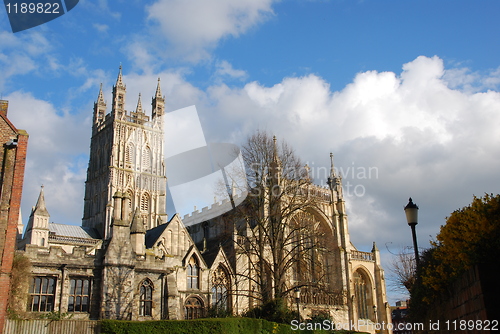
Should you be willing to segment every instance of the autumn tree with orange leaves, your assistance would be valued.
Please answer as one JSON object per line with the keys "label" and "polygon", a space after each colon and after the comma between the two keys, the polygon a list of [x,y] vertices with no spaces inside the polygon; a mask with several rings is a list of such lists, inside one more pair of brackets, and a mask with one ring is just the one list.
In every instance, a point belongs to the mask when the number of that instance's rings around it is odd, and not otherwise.
{"label": "autumn tree with orange leaves", "polygon": [[445,225],[441,226],[440,232],[436,237],[436,241],[432,243],[433,247],[425,251],[422,255],[420,268],[418,273],[420,280],[413,288],[411,292],[411,303],[415,312],[421,311],[425,313],[426,308],[441,298],[450,296],[454,293],[451,289],[453,283],[462,274],[475,265],[496,264],[500,256],[500,195],[487,194],[483,197],[475,197],[469,206],[455,211],[448,217]]}

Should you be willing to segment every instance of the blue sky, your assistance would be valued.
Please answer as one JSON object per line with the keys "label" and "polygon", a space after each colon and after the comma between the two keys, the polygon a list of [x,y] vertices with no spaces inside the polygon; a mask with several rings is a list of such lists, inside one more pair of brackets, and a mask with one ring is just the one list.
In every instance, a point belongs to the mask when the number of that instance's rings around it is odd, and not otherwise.
{"label": "blue sky", "polygon": [[[383,250],[387,266],[390,259],[386,246],[393,251],[412,242],[402,209],[411,195],[420,207],[421,222],[417,229],[421,247],[425,248],[452,211],[470,203],[473,195],[499,192],[500,144],[500,19],[500,1],[431,1],[333,0],[329,1],[213,0],[100,1],[82,0],[72,11],[46,24],[15,34],[11,32],[5,11],[0,12],[0,95],[10,101],[9,118],[19,127],[31,133],[23,199],[23,212],[25,224],[38,194],[40,185],[44,183],[48,208],[54,222],[79,224],[83,210],[83,193],[89,146],[92,108],[101,82],[109,105],[118,67],[122,63],[127,92],[127,109],[134,109],[140,92],[146,107],[160,76],[169,111],[196,104],[208,142],[242,143],[247,136],[258,129],[264,129],[289,142],[313,169],[327,165],[331,151],[339,168],[361,171],[374,166],[379,173],[367,178],[358,173],[344,178],[351,188],[348,204],[352,241],[361,250],[370,250],[372,240]],[[397,292],[391,292],[391,298],[398,298]]]}

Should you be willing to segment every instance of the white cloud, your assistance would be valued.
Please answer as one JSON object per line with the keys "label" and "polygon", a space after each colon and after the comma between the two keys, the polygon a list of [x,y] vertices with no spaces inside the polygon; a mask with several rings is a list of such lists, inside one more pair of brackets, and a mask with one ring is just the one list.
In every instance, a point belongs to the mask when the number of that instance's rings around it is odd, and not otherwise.
{"label": "white cloud", "polygon": [[85,115],[75,115],[56,110],[52,104],[34,97],[28,93],[17,91],[5,97],[9,102],[9,118],[17,128],[27,130],[29,137],[23,196],[22,212],[25,225],[29,216],[31,207],[35,205],[41,184],[45,186],[46,200],[49,212],[55,222],[79,224],[83,208],[83,187],[88,159],[87,159],[90,130],[90,118]]}
{"label": "white cloud", "polygon": [[108,31],[109,27],[108,25],[104,24],[94,23],[93,26],[98,32],[102,33],[106,33]]}
{"label": "white cloud", "polygon": [[[397,241],[411,242],[402,209],[411,195],[421,207],[422,222],[419,226],[422,247],[428,247],[428,235],[435,235],[447,215],[470,202],[473,194],[480,195],[486,192],[500,192],[500,179],[497,172],[500,166],[500,134],[497,130],[500,125],[500,93],[494,91],[480,92],[458,89],[448,84],[443,61],[437,57],[420,57],[404,65],[401,74],[371,71],[358,74],[352,83],[339,92],[332,92],[327,82],[315,75],[296,78],[287,78],[271,87],[265,87],[254,81],[241,88],[233,88],[223,85],[210,87],[207,92],[211,104],[197,109],[206,112],[205,124],[208,141],[241,141],[258,128],[266,129],[291,143],[304,160],[319,167],[328,163],[328,153],[333,150],[338,166],[358,168],[377,168],[377,177],[365,178],[345,176],[346,193],[350,189],[351,232],[355,243],[367,251],[373,239],[380,242]],[[488,82],[492,75],[476,77],[476,83]],[[457,81],[459,71],[453,69]]]}
{"label": "white cloud", "polygon": [[247,75],[246,71],[242,70],[234,69],[228,61],[224,60],[216,63],[216,68],[215,75],[219,77],[226,78],[231,78],[243,80],[246,79]]}
{"label": "white cloud", "polygon": [[147,8],[149,20],[158,23],[160,32],[172,44],[174,56],[182,56],[186,60],[195,62],[208,57],[211,50],[216,47],[220,40],[227,37],[237,37],[262,22],[268,17],[273,14],[272,7],[273,0],[217,0],[213,1],[195,0],[159,0]]}
{"label": "white cloud", "polygon": [[[265,129],[288,141],[312,168],[328,166],[328,152],[334,152],[336,165],[345,171],[344,183],[350,217],[350,230],[353,242],[362,250],[371,250],[371,242],[376,239],[381,249],[386,242],[410,245],[412,240],[402,211],[410,195],[420,207],[421,221],[417,229],[421,247],[427,247],[429,235],[435,236],[446,215],[471,202],[473,194],[481,195],[485,192],[499,193],[500,143],[500,93],[495,91],[474,92],[451,85],[446,72],[454,71],[455,80],[469,80],[460,76],[460,70],[446,70],[441,59],[420,57],[404,65],[401,74],[371,71],[360,73],[341,91],[333,92],[325,80],[315,75],[286,78],[269,88],[253,81],[240,88],[219,84],[201,90],[185,80],[186,70],[143,73],[125,72],[124,81],[127,86],[126,108],[135,109],[138,94],[142,92],[144,108],[150,113],[146,102],[155,92],[157,77],[161,78],[162,91],[166,98],[167,110],[174,110],[195,104],[198,110],[207,142],[227,142],[240,143],[257,129]],[[50,104],[26,93],[16,92],[7,97],[11,102],[9,116],[19,128],[25,128],[30,134],[23,208],[34,205],[41,183],[46,185],[49,210],[57,223],[80,222],[90,131],[91,104],[80,116],[75,109],[72,114],[57,110]],[[89,82],[80,89],[96,88],[88,99],[94,100],[97,95],[97,82]],[[493,75],[479,76],[474,80],[479,83],[490,80]],[[111,101],[110,84],[104,86],[107,101]],[[357,172],[374,168],[371,176]],[[167,131],[176,124],[164,124]],[[102,72],[107,82],[116,78],[116,72],[111,80]],[[347,173],[349,167],[356,173]]]}
{"label": "white cloud", "polygon": [[22,34],[15,34],[5,31],[0,31],[0,62],[0,73],[3,73],[0,77],[0,91],[3,90],[10,78],[16,75],[23,75],[38,70],[45,71],[46,68],[52,68],[55,64],[49,53],[53,48],[48,40],[40,32],[29,32]]}
{"label": "white cloud", "polygon": [[464,67],[462,68],[455,68],[447,70],[443,78],[449,87],[459,89],[466,92],[473,93],[488,90],[496,90],[500,84],[500,68],[493,69],[483,74],[477,72],[473,72],[468,68]]}

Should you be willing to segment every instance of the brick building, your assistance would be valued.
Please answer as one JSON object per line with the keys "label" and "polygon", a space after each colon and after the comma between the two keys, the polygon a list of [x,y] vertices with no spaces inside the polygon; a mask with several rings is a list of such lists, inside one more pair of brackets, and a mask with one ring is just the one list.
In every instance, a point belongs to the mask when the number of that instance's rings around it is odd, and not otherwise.
{"label": "brick building", "polygon": [[7,308],[7,304],[10,288],[10,276],[16,245],[18,223],[20,218],[20,208],[23,184],[28,135],[24,130],[19,130],[11,123],[7,117],[8,107],[8,101],[0,100],[0,142],[2,146],[2,151],[0,155],[0,254],[0,332],[2,332]]}

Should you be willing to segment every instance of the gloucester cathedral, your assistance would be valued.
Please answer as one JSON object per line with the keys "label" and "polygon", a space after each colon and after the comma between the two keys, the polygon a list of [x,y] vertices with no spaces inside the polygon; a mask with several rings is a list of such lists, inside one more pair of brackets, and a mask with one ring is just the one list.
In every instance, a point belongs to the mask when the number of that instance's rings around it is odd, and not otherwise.
{"label": "gloucester cathedral", "polygon": [[[83,219],[81,227],[50,222],[50,207],[46,206],[43,186],[29,218],[24,235],[18,239],[18,252],[30,260],[32,266],[24,301],[29,314],[55,311],[73,314],[73,319],[119,319],[138,320],[189,319],[210,316],[215,308],[236,316],[259,304],[259,296],[263,295],[258,277],[240,275],[250,267],[250,259],[246,259],[240,242],[245,235],[255,234],[255,224],[240,222],[232,198],[182,217],[177,214],[166,217],[166,168],[164,156],[164,127],[165,99],[162,95],[159,81],[151,104],[152,110],[149,116],[143,108],[140,94],[135,112],[125,110],[126,89],[121,70],[113,89],[111,110],[108,114],[101,85],[97,100],[94,105],[90,153],[85,190]],[[312,207],[300,212],[289,220],[307,222],[309,230],[325,235],[325,244],[318,248],[327,249],[329,256],[316,256],[317,265],[304,263],[302,274],[293,273],[301,266],[291,266],[284,285],[291,287],[285,297],[291,309],[297,307],[304,319],[321,313],[343,324],[360,319],[375,323],[388,322],[390,312],[385,291],[385,282],[378,249],[375,244],[370,252],[359,251],[351,244],[340,175],[335,174],[332,162],[328,188],[309,183],[306,195],[315,197],[321,210]],[[300,283],[319,281],[318,268],[323,268],[325,280],[319,285]],[[261,215],[269,214],[270,210],[262,210]]]}

